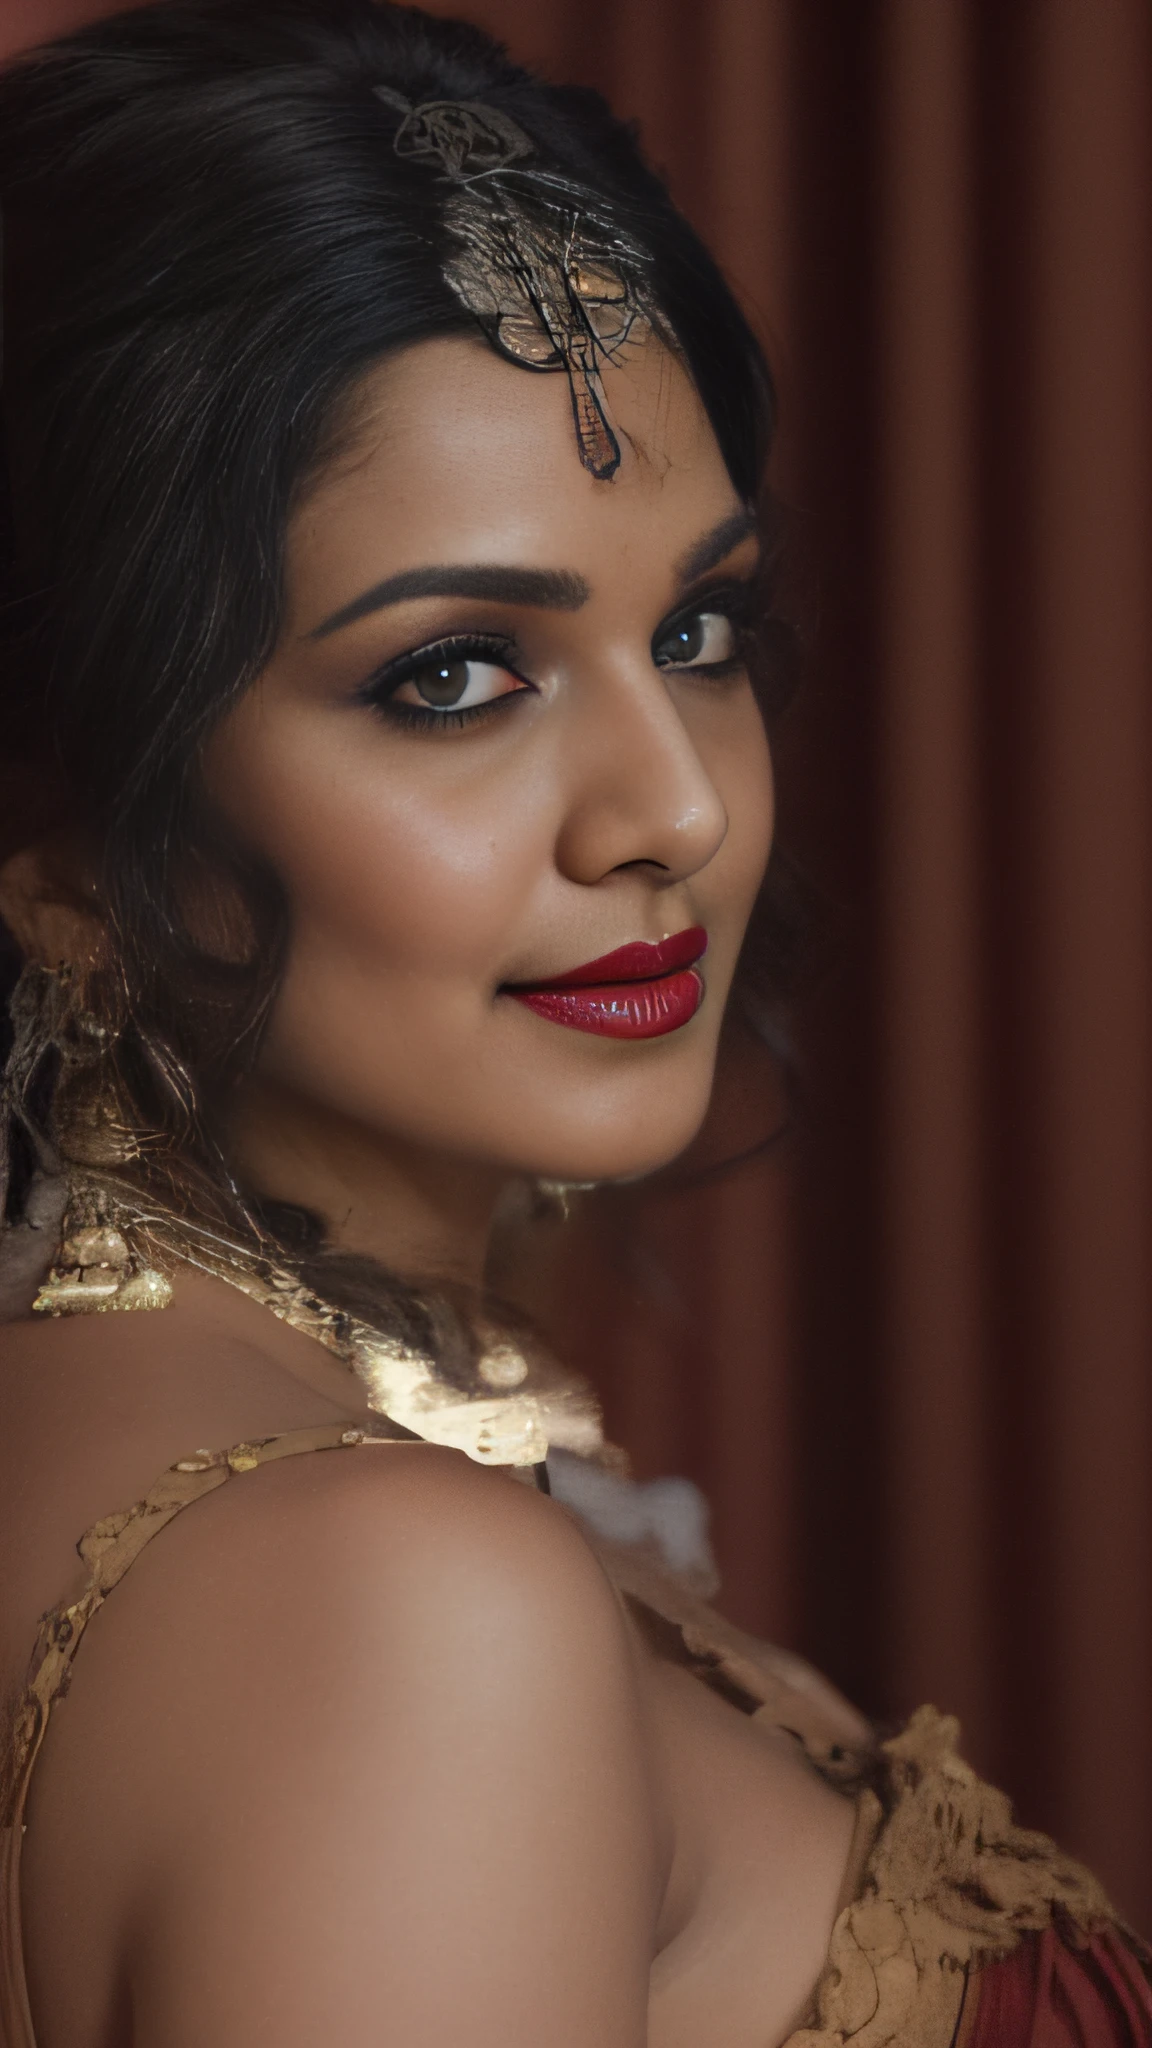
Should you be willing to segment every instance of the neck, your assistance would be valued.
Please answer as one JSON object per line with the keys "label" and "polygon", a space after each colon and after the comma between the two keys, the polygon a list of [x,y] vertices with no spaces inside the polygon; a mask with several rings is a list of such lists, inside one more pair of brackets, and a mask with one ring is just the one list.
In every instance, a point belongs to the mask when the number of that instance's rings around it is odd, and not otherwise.
{"label": "neck", "polygon": [[232,1100],[226,1126],[226,1147],[244,1182],[267,1199],[299,1205],[323,1217],[328,1242],[339,1249],[371,1256],[402,1277],[445,1280],[481,1286],[495,1213],[508,1184],[508,1174],[373,1132],[260,1077],[249,1077]]}

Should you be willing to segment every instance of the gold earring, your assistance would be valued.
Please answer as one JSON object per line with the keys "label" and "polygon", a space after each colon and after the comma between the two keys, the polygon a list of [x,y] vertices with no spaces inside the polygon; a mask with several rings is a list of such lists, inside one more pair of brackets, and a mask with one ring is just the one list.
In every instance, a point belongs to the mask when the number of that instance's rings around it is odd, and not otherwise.
{"label": "gold earring", "polygon": [[71,1232],[65,1237],[57,1259],[33,1303],[33,1312],[56,1316],[106,1312],[132,1312],[166,1308],[174,1297],[171,1284],[163,1273],[135,1259],[126,1240],[119,1230],[107,1223],[98,1223]]}

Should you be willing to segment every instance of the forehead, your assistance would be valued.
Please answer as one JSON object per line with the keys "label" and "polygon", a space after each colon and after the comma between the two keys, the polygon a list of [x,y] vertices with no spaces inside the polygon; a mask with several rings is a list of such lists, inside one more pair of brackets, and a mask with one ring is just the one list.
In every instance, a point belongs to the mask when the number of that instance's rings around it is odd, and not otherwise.
{"label": "forehead", "polygon": [[501,560],[620,561],[643,551],[674,559],[706,529],[740,506],[696,389],[675,356],[653,339],[630,351],[621,365],[606,364],[603,382],[607,410],[622,450],[619,471],[610,482],[594,480],[579,460],[568,380],[562,372],[535,373],[503,360],[479,338],[451,337],[420,343],[370,372],[358,387],[341,452],[317,481],[292,525],[288,567],[300,605],[325,600],[333,584],[354,586],[361,569],[367,582],[385,566],[492,559],[497,541]]}

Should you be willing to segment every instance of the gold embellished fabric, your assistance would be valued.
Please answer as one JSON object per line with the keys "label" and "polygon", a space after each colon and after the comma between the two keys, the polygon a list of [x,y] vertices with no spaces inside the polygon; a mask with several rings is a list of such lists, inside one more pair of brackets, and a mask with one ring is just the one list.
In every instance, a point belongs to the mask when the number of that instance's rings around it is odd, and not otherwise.
{"label": "gold embellished fabric", "polygon": [[[698,1674],[747,1707],[754,1720],[792,1733],[822,1777],[856,1797],[857,1824],[840,1911],[807,2021],[782,2048],[960,2048],[981,2000],[981,1974],[1017,1952],[1022,1942],[1054,1928],[1075,1951],[1118,1923],[1099,1882],[1044,1835],[1015,1826],[1007,1797],[980,1779],[957,1752],[958,1722],[926,1705],[891,1740],[877,1741],[871,1729],[824,1679],[801,1660],[744,1635],[661,1570],[651,1550],[596,1543],[612,1577],[623,1593],[674,1626]],[[1029,2028],[996,2040],[996,2048],[1086,2048],[1152,2041],[1152,2031],[1050,2033]],[[1137,1939],[1120,1930],[1142,1979],[1149,1968],[1148,1953]]]}
{"label": "gold embellished fabric", "polygon": [[811,2024],[793,2035],[786,2048],[914,2048],[945,2048],[954,2040],[972,1973],[1013,1953],[1024,1936],[1041,1933],[1053,1924],[1086,1938],[1115,1919],[1099,1883],[1045,1836],[1015,1826],[1006,1796],[980,1780],[957,1753],[958,1723],[930,1707],[922,1707],[896,1737],[878,1746],[874,1788],[863,1789],[859,1802],[875,1837],[857,1891],[836,1922]]}
{"label": "gold embellished fabric", "polygon": [[[1138,1942],[1117,1933],[1114,1915],[1098,1883],[1045,1837],[1016,1827],[1006,1797],[981,1781],[956,1753],[957,1723],[926,1706],[892,1739],[877,1743],[867,1725],[827,1683],[799,1659],[743,1635],[665,1571],[648,1547],[593,1540],[611,1578],[643,1627],[672,1643],[682,1660],[759,1724],[792,1734],[821,1775],[857,1799],[857,1827],[839,1915],[809,2015],[783,2048],[955,2048],[976,2014],[982,1977],[1029,1940],[1058,1934],[1071,1949],[1087,1951],[1100,1936],[1124,1939],[1141,1982],[1148,1962]],[[193,1501],[266,1462],[307,1452],[419,1442],[413,1433],[383,1419],[370,1430],[339,1425],[300,1431],[180,1460],[137,1505],[96,1523],[77,1546],[90,1575],[80,1595],[45,1616],[0,1762],[0,2032],[7,2048],[36,2048],[23,1967],[20,1922],[20,1861],[28,1783],[54,1704],[66,1691],[73,1659],[88,1623],[149,1541]],[[1052,2042],[1105,2041],[1104,2033],[1037,2034],[1030,2024],[1004,2037],[1003,2048],[1046,2048]],[[1152,2032],[1107,2032],[1108,2043],[1152,2041]]]}

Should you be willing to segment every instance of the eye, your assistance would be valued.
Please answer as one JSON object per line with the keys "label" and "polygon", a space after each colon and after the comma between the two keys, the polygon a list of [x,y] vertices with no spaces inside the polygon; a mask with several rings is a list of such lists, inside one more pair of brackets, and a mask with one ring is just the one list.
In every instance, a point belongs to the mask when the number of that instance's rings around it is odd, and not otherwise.
{"label": "eye", "polygon": [[442,733],[470,725],[510,706],[513,700],[536,694],[535,686],[517,671],[515,642],[503,637],[465,634],[426,644],[394,660],[367,681],[357,694],[379,716],[403,729]]}
{"label": "eye", "polygon": [[389,693],[388,701],[393,704],[410,706],[433,712],[454,712],[470,710],[523,690],[526,686],[506,668],[492,661],[455,656],[437,656],[410,667],[405,680]]}
{"label": "eye", "polygon": [[653,658],[657,666],[670,668],[723,667],[733,663],[738,653],[738,639],[733,619],[720,611],[701,611],[681,618],[666,629],[653,646]]}

